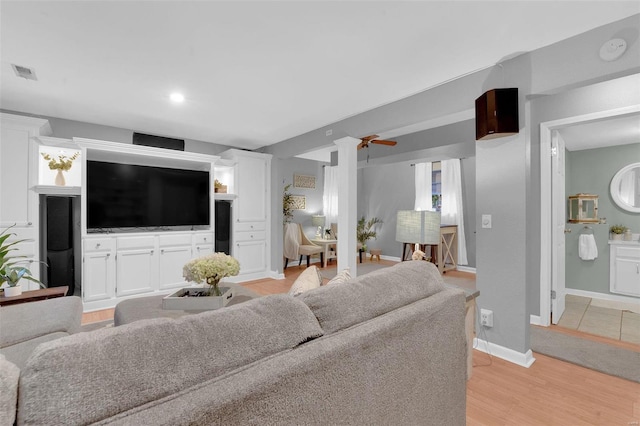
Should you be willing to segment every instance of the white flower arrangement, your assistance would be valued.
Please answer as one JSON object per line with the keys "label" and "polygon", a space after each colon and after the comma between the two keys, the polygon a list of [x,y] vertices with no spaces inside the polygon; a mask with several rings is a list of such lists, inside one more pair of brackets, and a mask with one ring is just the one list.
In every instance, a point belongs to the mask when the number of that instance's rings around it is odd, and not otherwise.
{"label": "white flower arrangement", "polygon": [[187,281],[199,283],[205,283],[211,286],[215,296],[219,295],[218,282],[225,277],[238,275],[240,268],[239,262],[234,258],[224,253],[220,252],[207,255],[194,259],[186,263],[183,268],[183,276]]}

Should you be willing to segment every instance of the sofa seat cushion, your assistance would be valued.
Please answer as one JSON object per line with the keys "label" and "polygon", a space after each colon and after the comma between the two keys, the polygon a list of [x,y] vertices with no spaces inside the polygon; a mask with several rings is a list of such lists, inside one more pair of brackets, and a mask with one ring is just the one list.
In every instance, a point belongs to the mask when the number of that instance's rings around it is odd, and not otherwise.
{"label": "sofa seat cushion", "polygon": [[24,368],[30,355],[39,344],[47,342],[68,336],[70,334],[63,332],[56,332],[44,335],[0,349],[0,354],[4,355],[8,361],[10,361],[21,369]]}
{"label": "sofa seat cushion", "polygon": [[9,361],[0,353],[0,426],[13,425],[15,420],[17,404],[18,384],[19,383],[20,369],[15,365]]}
{"label": "sofa seat cushion", "polygon": [[315,315],[326,335],[338,331],[373,318],[432,295],[445,289],[442,278],[436,267],[431,262],[417,261],[400,262],[392,267],[382,269],[360,276],[341,285],[329,285],[300,294],[298,298],[308,305]]}
{"label": "sofa seat cushion", "polygon": [[22,371],[19,392],[18,422],[33,424],[88,424],[102,420],[121,412],[179,392],[184,389],[225,374],[259,360],[296,347],[323,334],[313,314],[303,302],[287,295],[270,295],[222,309],[175,319],[162,318],[138,321],[121,326],[77,334],[38,346]]}

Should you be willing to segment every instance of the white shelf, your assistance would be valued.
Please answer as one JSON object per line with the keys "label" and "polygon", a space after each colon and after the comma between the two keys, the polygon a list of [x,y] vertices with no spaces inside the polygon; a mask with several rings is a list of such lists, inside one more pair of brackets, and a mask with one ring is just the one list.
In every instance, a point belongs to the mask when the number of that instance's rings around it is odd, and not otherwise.
{"label": "white shelf", "polygon": [[214,193],[214,199],[217,200],[233,200],[237,198],[237,195],[235,194],[223,193]]}
{"label": "white shelf", "polygon": [[39,194],[50,195],[56,195],[77,196],[81,195],[81,186],[67,186],[45,185],[37,185],[33,187],[34,191]]}

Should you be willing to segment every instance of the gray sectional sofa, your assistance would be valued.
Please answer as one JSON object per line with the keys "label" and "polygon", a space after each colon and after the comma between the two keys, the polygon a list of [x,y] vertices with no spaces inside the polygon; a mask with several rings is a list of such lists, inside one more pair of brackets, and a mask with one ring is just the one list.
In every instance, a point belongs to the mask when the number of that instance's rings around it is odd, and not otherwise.
{"label": "gray sectional sofa", "polygon": [[466,414],[466,380],[465,297],[462,291],[445,287],[436,268],[429,262],[412,261],[379,270],[342,284],[325,286],[296,296],[270,295],[219,310],[175,319],[162,318],[138,321],[123,326],[72,335],[38,345],[21,370],[18,387],[17,424],[52,424],[195,425],[299,424],[312,425],[341,424],[465,425]]}

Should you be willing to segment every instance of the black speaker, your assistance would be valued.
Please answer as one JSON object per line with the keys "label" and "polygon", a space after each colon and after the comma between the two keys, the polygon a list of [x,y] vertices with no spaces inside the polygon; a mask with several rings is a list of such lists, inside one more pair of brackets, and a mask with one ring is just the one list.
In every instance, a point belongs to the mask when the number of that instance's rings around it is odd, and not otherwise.
{"label": "black speaker", "polygon": [[231,231],[231,204],[229,201],[219,200],[215,200],[215,252],[223,252],[229,255],[230,253]]}
{"label": "black speaker", "polygon": [[485,140],[517,134],[519,130],[518,93],[518,88],[505,88],[503,89],[494,89],[487,92],[475,100],[476,128],[476,140]]}
{"label": "black speaker", "polygon": [[175,150],[184,151],[185,145],[185,141],[183,140],[164,137],[157,136],[138,133],[134,132],[133,135],[133,145],[141,145],[159,148],[170,149]]}

